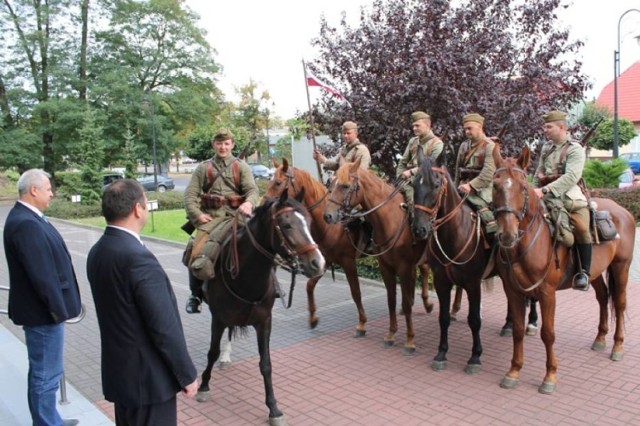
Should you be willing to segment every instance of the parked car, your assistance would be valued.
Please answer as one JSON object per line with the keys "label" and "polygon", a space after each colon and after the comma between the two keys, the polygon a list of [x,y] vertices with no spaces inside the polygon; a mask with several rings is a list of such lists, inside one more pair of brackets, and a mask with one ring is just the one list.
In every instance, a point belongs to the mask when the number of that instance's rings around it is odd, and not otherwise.
{"label": "parked car", "polygon": [[102,179],[102,189],[104,190],[105,187],[111,183],[117,180],[125,178],[123,174],[119,172],[115,172],[113,173],[107,173],[103,174]]}
{"label": "parked car", "polygon": [[138,177],[136,179],[143,186],[146,191],[151,191],[164,192],[168,190],[172,190],[176,187],[173,179],[163,175],[157,175],[157,188],[155,187],[153,174],[146,174]]}
{"label": "parked car", "polygon": [[275,171],[261,164],[249,164],[250,167],[252,171],[252,173],[255,179],[265,179],[270,180],[273,176],[275,172]]}
{"label": "parked car", "polygon": [[621,158],[625,160],[628,164],[634,174],[640,174],[640,152],[631,152],[629,153],[624,153],[619,156]]}
{"label": "parked car", "polygon": [[619,188],[627,188],[636,186],[640,186],[640,177],[635,176],[631,168],[627,168],[619,177]]}

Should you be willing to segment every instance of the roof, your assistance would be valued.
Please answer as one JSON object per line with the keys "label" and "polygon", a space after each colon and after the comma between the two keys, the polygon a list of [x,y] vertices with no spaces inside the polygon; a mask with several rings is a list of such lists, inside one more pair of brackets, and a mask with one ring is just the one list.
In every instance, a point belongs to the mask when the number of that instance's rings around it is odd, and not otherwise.
{"label": "roof", "polygon": [[[625,118],[633,122],[640,122],[640,60],[622,72],[618,79],[618,114],[620,118]],[[614,113],[614,80],[605,86],[596,100],[597,105],[608,107]]]}

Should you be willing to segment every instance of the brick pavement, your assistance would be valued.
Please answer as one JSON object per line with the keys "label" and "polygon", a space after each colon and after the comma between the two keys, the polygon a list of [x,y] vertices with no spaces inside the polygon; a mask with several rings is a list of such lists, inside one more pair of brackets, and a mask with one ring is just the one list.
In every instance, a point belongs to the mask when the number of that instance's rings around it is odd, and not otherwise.
{"label": "brick pavement", "polygon": [[[353,338],[357,316],[345,281],[323,278],[316,289],[320,325],[314,331],[308,328],[303,277],[298,277],[292,309],[286,311],[279,303],[274,309],[274,329],[271,342],[275,394],[289,425],[404,425],[433,424],[446,425],[523,424],[527,425],[640,424],[640,419],[640,342],[640,266],[634,260],[629,287],[624,361],[615,363],[608,360],[609,352],[595,352],[589,349],[596,332],[598,309],[593,292],[562,291],[558,295],[556,326],[556,355],[559,362],[559,387],[551,397],[536,392],[544,374],[544,347],[539,337],[526,337],[525,362],[520,383],[515,390],[503,390],[498,385],[510,362],[512,340],[497,336],[507,309],[500,285],[484,293],[482,338],[484,348],[482,372],[470,377],[462,371],[471,350],[471,335],[464,320],[451,325],[448,370],[441,372],[431,371],[430,362],[436,352],[439,335],[437,316],[438,308],[428,315],[417,303],[414,309],[417,351],[412,357],[402,355],[405,327],[401,321],[395,347],[384,350],[380,344],[388,326],[385,291],[378,283],[363,284],[363,302],[369,318],[367,337]],[[234,343],[232,368],[223,371],[215,369],[212,379],[212,400],[203,404],[179,396],[179,424],[184,425],[230,425],[265,424],[267,416],[254,332]],[[82,322],[68,326],[65,359],[67,380],[106,414],[113,418],[112,405],[102,399],[99,363],[99,334],[85,270],[86,253],[101,232],[61,222],[55,222],[70,247],[88,314]],[[185,268],[179,263],[181,248],[174,244],[148,240],[149,245],[171,277],[181,310],[188,295]],[[205,366],[209,340],[209,313],[182,316],[191,354],[200,372]],[[0,323],[23,341],[22,331],[3,316]],[[0,282],[7,282],[6,262],[0,262]],[[0,223],[4,222],[5,210],[0,206]],[[281,283],[287,284],[288,276],[280,275]],[[635,253],[640,253],[640,244],[637,240]],[[609,334],[607,342],[610,348],[613,339]]]}

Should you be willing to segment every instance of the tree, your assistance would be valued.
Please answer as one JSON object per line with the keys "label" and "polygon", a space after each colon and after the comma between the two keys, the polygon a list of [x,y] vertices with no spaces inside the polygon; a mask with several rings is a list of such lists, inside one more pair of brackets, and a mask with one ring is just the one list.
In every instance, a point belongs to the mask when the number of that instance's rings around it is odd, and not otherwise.
{"label": "tree", "polygon": [[323,17],[319,37],[313,40],[320,57],[309,65],[315,74],[332,84],[345,95],[352,107],[326,94],[314,108],[320,113],[317,122],[325,133],[336,134],[341,122],[349,118],[359,123],[361,140],[368,144],[374,161],[386,174],[393,174],[396,159],[411,136],[410,113],[425,109],[432,117],[436,134],[447,132],[449,141],[456,146],[463,140],[461,120],[465,113],[478,112],[486,116],[485,129],[488,135],[494,135],[505,125],[507,134],[503,138],[503,153],[509,155],[519,152],[525,142],[541,137],[541,115],[551,109],[566,109],[581,98],[588,82],[580,70],[581,63],[573,58],[583,43],[571,40],[554,13],[562,0],[479,0],[472,2],[451,2],[447,0],[376,0],[369,10],[362,8],[359,27],[349,27],[344,16],[338,28],[330,26]]}
{"label": "tree", "polygon": [[80,163],[79,163],[82,180],[80,186],[80,190],[81,200],[83,204],[93,204],[97,203],[101,200],[102,176],[103,149],[102,134],[102,129],[96,121],[96,114],[91,108],[86,106],[83,116],[83,125],[79,130]]}

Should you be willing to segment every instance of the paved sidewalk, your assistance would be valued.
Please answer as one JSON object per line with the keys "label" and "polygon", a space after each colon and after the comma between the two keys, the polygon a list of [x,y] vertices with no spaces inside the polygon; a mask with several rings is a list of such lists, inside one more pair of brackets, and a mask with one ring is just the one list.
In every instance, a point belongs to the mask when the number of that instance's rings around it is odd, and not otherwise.
{"label": "paved sidewalk", "polygon": [[[286,310],[279,302],[274,309],[274,327],[271,345],[275,394],[289,425],[512,425],[605,425],[640,424],[640,322],[640,262],[637,258],[632,265],[629,287],[624,361],[614,363],[608,359],[613,337],[609,334],[607,352],[595,352],[589,349],[596,332],[598,309],[593,292],[562,291],[558,293],[555,348],[559,364],[559,384],[553,396],[540,395],[536,390],[544,375],[545,353],[540,337],[526,337],[525,362],[520,383],[515,390],[502,390],[498,384],[509,366],[512,346],[510,339],[497,336],[506,312],[506,302],[500,284],[483,293],[483,325],[481,335],[484,348],[482,372],[470,377],[462,371],[471,351],[471,336],[465,321],[466,301],[459,320],[450,327],[448,369],[441,372],[431,371],[430,362],[436,352],[439,336],[437,311],[427,315],[417,301],[414,307],[417,351],[412,357],[402,355],[405,327],[401,316],[395,347],[384,350],[381,343],[388,326],[385,289],[376,283],[363,283],[363,301],[368,317],[366,338],[353,338],[357,316],[347,285],[341,278],[333,282],[328,274],[318,284],[316,295],[320,324],[313,330],[308,329],[305,279],[298,276],[292,309]],[[85,271],[86,253],[102,232],[56,220],[55,226],[60,230],[72,253],[87,314],[83,321],[66,327],[65,365],[70,404],[62,407],[61,411],[90,404],[91,417],[81,418],[83,425],[98,425],[114,416],[112,405],[103,399],[100,380],[100,344],[95,312]],[[214,370],[212,381],[212,401],[201,403],[178,396],[179,424],[184,425],[261,425],[267,422],[268,411],[264,403],[264,390],[259,370],[255,333],[250,329],[248,336],[233,343],[233,364],[229,370]],[[26,399],[26,355],[19,353],[24,334],[4,316],[0,318],[0,425],[29,424]],[[149,239],[147,244],[156,255],[171,278],[181,310],[188,295],[186,271],[180,262],[181,246]],[[199,371],[204,369],[209,342],[210,313],[182,316],[191,355]],[[0,262],[0,285],[7,285],[6,262]],[[0,231],[8,208],[0,206]],[[290,276],[279,274],[282,285],[288,287]],[[6,296],[0,293],[0,307],[6,307]],[[636,241],[636,252],[640,258],[640,242]]]}

